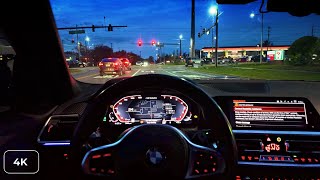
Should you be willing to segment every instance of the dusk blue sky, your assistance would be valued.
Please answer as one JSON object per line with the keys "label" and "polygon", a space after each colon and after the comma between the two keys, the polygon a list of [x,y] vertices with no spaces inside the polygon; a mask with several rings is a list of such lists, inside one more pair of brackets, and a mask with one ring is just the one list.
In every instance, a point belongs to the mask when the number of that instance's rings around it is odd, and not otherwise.
{"label": "dusk blue sky", "polygon": [[[90,46],[101,44],[110,46],[112,42],[114,51],[125,50],[139,54],[140,50],[143,57],[155,56],[157,52],[155,47],[144,43],[142,47],[137,46],[137,43],[140,38],[145,43],[150,43],[154,40],[166,43],[178,43],[179,35],[183,34],[182,47],[182,51],[188,53],[190,45],[191,7],[191,0],[51,0],[54,15],[58,27],[66,27],[100,25],[104,25],[104,17],[106,17],[106,24],[119,25],[127,25],[127,28],[115,28],[111,33],[104,29],[97,29],[94,33],[90,29],[86,29],[86,34],[79,34],[79,41],[84,42],[86,35],[90,38]],[[224,13],[219,18],[219,46],[242,46],[255,45],[260,42],[261,26],[261,20],[259,15],[252,18],[249,17],[250,13],[257,13],[260,5],[260,1],[245,5],[219,5],[219,11]],[[313,24],[315,36],[320,36],[320,16],[315,15],[311,15],[304,17],[296,17],[292,16],[287,13],[266,13],[264,23],[264,39],[267,40],[267,27],[271,26],[270,39],[275,45],[288,45],[301,36],[310,35]],[[203,36],[199,39],[197,36],[201,29],[212,25],[214,17],[209,15],[208,10],[210,6],[216,4],[214,0],[196,0],[196,39],[195,38],[196,49],[200,49],[204,47],[212,46],[212,34]],[[74,50],[75,44],[70,43],[72,39],[76,39],[76,35],[70,35],[67,30],[60,30],[59,33],[64,46],[65,51]],[[164,46],[163,52],[170,54],[174,51],[179,50],[179,46]]]}

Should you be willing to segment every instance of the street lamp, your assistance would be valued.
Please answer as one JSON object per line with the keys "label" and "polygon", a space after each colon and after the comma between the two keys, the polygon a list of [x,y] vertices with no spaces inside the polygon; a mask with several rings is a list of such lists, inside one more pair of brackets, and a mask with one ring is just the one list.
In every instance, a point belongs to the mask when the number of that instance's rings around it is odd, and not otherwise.
{"label": "street lamp", "polygon": [[182,41],[183,35],[181,33],[179,37],[180,43],[179,42],[180,46],[180,59],[182,56]]}
{"label": "street lamp", "polygon": [[261,30],[260,45],[260,49],[261,47],[260,52],[261,50],[260,55],[260,63],[262,63],[263,48],[263,34],[264,20],[264,13],[261,13],[257,14],[251,13],[250,16],[250,18],[254,18],[256,14],[257,15],[261,15]]}
{"label": "street lamp", "polygon": [[[216,27],[215,46],[215,67],[217,67],[218,59],[218,19],[219,15],[218,8],[217,6],[211,6],[209,9],[209,13],[211,16],[215,16],[215,23],[214,23]],[[212,38],[212,41],[214,41],[214,38]],[[213,52],[213,48],[212,46],[212,50]]]}

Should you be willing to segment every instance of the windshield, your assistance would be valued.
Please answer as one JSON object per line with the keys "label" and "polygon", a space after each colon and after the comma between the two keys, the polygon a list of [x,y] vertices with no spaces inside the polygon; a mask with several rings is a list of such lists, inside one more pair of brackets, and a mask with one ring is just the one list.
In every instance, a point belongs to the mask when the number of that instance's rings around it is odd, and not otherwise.
{"label": "windshield", "polygon": [[[194,7],[191,0],[168,0],[164,1],[136,0],[124,0],[120,1],[112,0],[105,1],[73,0],[51,0],[54,15],[65,54],[66,61],[79,60],[78,64],[69,65],[69,69],[74,78],[82,82],[102,84],[113,78],[122,77],[129,77],[154,73],[193,79],[235,79],[294,80],[320,81],[320,25],[320,16],[315,14],[302,17],[293,16],[288,13],[272,12],[260,13],[259,9],[261,4],[260,0],[244,5],[217,5],[215,1],[195,1]],[[105,58],[127,58],[130,63],[104,63]]]}

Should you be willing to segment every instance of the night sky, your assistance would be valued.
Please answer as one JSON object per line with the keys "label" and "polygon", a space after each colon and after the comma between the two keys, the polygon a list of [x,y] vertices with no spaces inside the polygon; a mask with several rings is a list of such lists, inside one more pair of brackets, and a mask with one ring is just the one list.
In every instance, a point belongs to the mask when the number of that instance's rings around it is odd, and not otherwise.
{"label": "night sky", "polygon": [[[127,28],[114,28],[114,32],[109,32],[104,29],[97,29],[94,33],[90,29],[86,29],[86,34],[79,34],[79,41],[84,42],[86,35],[90,38],[90,46],[101,44],[109,46],[113,45],[114,52],[122,49],[139,54],[140,50],[143,57],[154,56],[157,54],[156,48],[148,44],[138,47],[137,43],[140,38],[145,43],[150,43],[154,40],[166,43],[179,43],[179,34],[183,34],[182,47],[183,52],[189,53],[191,17],[191,0],[87,0],[51,0],[53,11],[56,21],[58,27],[66,27],[100,25],[127,25]],[[260,2],[255,2],[247,5],[219,5],[219,11],[223,12],[219,18],[219,46],[239,46],[252,45],[254,46],[260,42],[261,26],[261,20],[259,15],[250,19],[250,13],[258,13]],[[270,36],[270,40],[275,45],[288,45],[301,36],[310,35],[314,24],[314,34],[320,37],[320,16],[312,15],[304,17],[296,17],[292,16],[287,13],[269,13],[264,15],[264,39],[267,40],[267,27],[271,26]],[[212,35],[206,35],[198,38],[197,34],[203,28],[212,26],[214,17],[210,16],[208,12],[209,7],[216,2],[212,0],[196,0],[196,40],[195,38],[196,49],[200,49],[206,46],[212,46]],[[66,51],[75,49],[75,44],[70,43],[72,39],[76,39],[76,35],[70,35],[67,30],[60,30],[59,32]],[[164,46],[163,52],[170,54],[179,50],[179,45]]]}

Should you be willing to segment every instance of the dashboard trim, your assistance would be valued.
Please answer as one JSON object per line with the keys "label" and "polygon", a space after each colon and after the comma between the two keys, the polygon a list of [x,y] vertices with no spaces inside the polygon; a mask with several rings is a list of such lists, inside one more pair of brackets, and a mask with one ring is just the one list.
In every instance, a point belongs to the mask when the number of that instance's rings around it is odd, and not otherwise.
{"label": "dashboard trim", "polygon": [[48,143],[44,143],[41,145],[46,146],[69,146],[70,144],[70,142],[46,142]]}

